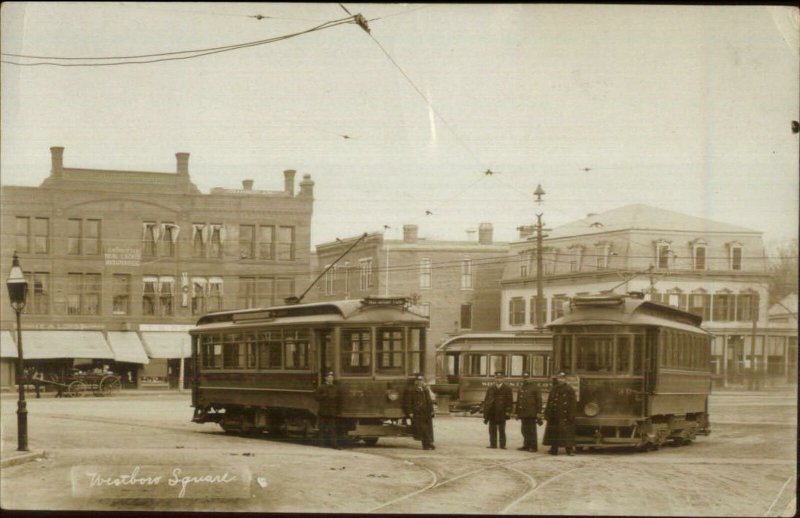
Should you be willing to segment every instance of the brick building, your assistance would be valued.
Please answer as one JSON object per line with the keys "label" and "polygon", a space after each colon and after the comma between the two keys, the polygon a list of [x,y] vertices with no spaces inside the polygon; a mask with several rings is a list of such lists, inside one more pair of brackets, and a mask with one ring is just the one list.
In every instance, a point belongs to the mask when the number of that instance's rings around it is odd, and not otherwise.
{"label": "brick building", "polygon": [[[757,379],[773,383],[793,382],[797,371],[797,328],[771,326],[767,319],[768,283],[769,277],[761,232],[644,205],[629,205],[599,214],[590,214],[586,218],[553,229],[543,243],[545,314],[547,323],[563,314],[562,305],[570,296],[606,292],[644,291],[648,299],[676,306],[704,317],[703,327],[715,335],[712,352],[715,380],[720,384],[745,384]],[[502,281],[502,330],[509,331],[533,329],[536,288],[535,243],[528,227],[523,227],[520,241],[510,244],[511,261],[507,264]]]}
{"label": "brick building", "polygon": [[[508,252],[508,243],[494,243],[493,228],[490,223],[481,223],[477,240],[449,241],[419,238],[417,225],[404,225],[403,240],[386,239],[379,233],[369,235],[344,257],[319,281],[319,285],[307,296],[318,301],[359,298],[369,295],[411,297],[415,303],[415,310],[429,317],[428,348],[425,371],[428,378],[434,375],[434,349],[452,334],[470,331],[496,331],[500,324],[500,296],[499,281]],[[316,245],[319,274],[323,271],[351,246],[358,237]]]}
{"label": "brick building", "polygon": [[[7,277],[13,253],[16,249],[29,285],[29,295],[22,321],[25,364],[48,374],[62,374],[77,365],[111,364],[129,386],[176,386],[184,357],[189,355],[187,330],[204,312],[273,304],[294,293],[296,285],[304,286],[309,273],[310,227],[313,204],[313,181],[306,174],[295,192],[295,170],[284,171],[283,190],[254,190],[252,180],[244,180],[241,189],[215,188],[203,195],[191,181],[188,167],[189,153],[177,153],[176,172],[146,172],[64,168],[62,147],[52,147],[52,171],[39,187],[3,186],[0,193],[2,223],[0,269]],[[3,359],[3,385],[13,381],[12,363],[16,355],[14,315],[4,289],[0,298],[0,355]]]}

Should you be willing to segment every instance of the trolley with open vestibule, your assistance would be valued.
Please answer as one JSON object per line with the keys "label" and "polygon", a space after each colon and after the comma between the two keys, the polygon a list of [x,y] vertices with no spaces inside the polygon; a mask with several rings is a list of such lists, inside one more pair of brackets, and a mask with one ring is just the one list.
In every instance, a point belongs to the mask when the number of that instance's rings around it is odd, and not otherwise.
{"label": "trolley with open vestibule", "polygon": [[555,370],[567,372],[578,397],[575,426],[577,447],[602,447],[614,445],[631,445],[643,448],[656,447],[668,441],[679,444],[689,443],[697,435],[710,433],[708,398],[711,391],[710,349],[712,336],[700,327],[701,317],[671,307],[646,301],[639,292],[626,295],[609,295],[577,297],[570,301],[568,313],[547,326],[553,331]]}
{"label": "trolley with open vestibule", "polygon": [[517,390],[522,381],[522,372],[529,372],[532,378],[539,386],[545,398],[551,386],[552,340],[550,332],[536,333],[467,333],[450,338],[437,348],[437,377],[433,389],[439,396],[450,396],[450,411],[466,411],[474,413],[479,411],[488,387],[493,383],[493,375],[499,371],[506,373],[506,382],[511,385],[515,399]]}
{"label": "trolley with open vestibule", "polygon": [[316,421],[318,404],[313,395],[327,370],[333,371],[339,387],[340,409],[338,416],[342,434],[374,444],[381,435],[410,435],[410,428],[403,423],[402,400],[410,375],[424,370],[426,318],[411,311],[406,298],[366,298],[362,300],[301,304],[213,313],[202,317],[191,331],[194,380],[192,398],[195,422],[218,422],[225,431],[241,433],[292,433],[311,437],[317,432]]}

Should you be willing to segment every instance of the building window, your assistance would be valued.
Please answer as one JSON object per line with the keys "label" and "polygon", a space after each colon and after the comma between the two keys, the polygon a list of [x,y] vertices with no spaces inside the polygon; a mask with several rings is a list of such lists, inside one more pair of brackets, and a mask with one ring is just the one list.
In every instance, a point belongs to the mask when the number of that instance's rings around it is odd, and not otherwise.
{"label": "building window", "polygon": [[531,259],[531,254],[528,252],[524,252],[519,254],[520,268],[520,277],[527,277],[529,273],[529,267]]}
{"label": "building window", "polygon": [[295,228],[290,226],[280,226],[278,230],[277,255],[278,260],[283,261],[295,260]]}
{"label": "building window", "polygon": [[[49,218],[42,218],[16,217],[15,224],[15,250],[19,253],[27,253],[32,252],[38,254],[45,254],[49,253]],[[31,223],[33,227],[31,234]]]}
{"label": "building window", "polygon": [[707,245],[705,241],[701,240],[696,241],[692,242],[693,262],[693,270],[707,270]]}
{"label": "building window", "polygon": [[509,302],[509,325],[523,325],[525,322],[525,300],[521,297],[512,297]]}
{"label": "building window", "polygon": [[325,274],[325,295],[332,295],[335,289],[336,273],[336,267],[329,267],[332,265],[326,265],[325,267],[327,270]]}
{"label": "building window", "polygon": [[172,316],[174,312],[175,281],[174,277],[168,276],[159,277],[159,316]]}
{"label": "building window", "polygon": [[208,289],[207,312],[214,312],[222,310],[223,306],[223,279],[220,277],[212,277],[208,279]]}
{"label": "building window", "polygon": [[173,276],[164,276],[160,277],[152,276],[143,276],[143,285],[142,312],[144,316],[174,316],[175,280]]}
{"label": "building window", "polygon": [[49,218],[37,218],[34,219],[34,223],[33,252],[39,254],[45,254],[49,253]]}
{"label": "building window", "polygon": [[152,316],[156,314],[157,300],[157,285],[158,281],[157,277],[143,277],[143,287],[142,310],[142,314],[146,316]]}
{"label": "building window", "polygon": [[566,295],[554,295],[551,301],[551,313],[552,317],[551,320],[557,319],[565,315],[564,306],[569,299]]}
{"label": "building window", "polygon": [[161,256],[166,257],[175,257],[175,252],[177,239],[179,232],[178,226],[172,223],[164,223],[162,225]]}
{"label": "building window", "polygon": [[89,219],[85,221],[85,229],[84,248],[83,253],[86,255],[99,255],[101,251],[101,221],[96,219]]}
{"label": "building window", "polygon": [[693,293],[688,296],[688,310],[689,312],[701,317],[705,320],[710,319],[710,304],[711,296],[705,293]]}
{"label": "building window", "polygon": [[28,253],[30,250],[30,217],[23,217],[17,216],[15,222],[15,248],[18,253]]}
{"label": "building window", "polygon": [[101,274],[69,273],[67,285],[67,315],[100,315]]}
{"label": "building window", "polygon": [[608,268],[608,257],[610,246],[608,243],[600,243],[595,246],[595,265],[597,270],[602,270]]}
{"label": "building window", "polygon": [[67,254],[72,255],[81,255],[82,224],[82,219],[68,219],[67,224]]}
{"label": "building window", "polygon": [[661,239],[660,241],[656,242],[656,267],[660,269],[669,269],[669,260],[671,252],[670,247],[670,243]]}
{"label": "building window", "polygon": [[255,257],[255,225],[239,225],[239,256],[243,259],[251,259]]}
{"label": "building window", "polygon": [[720,322],[733,320],[735,313],[734,314],[735,306],[735,299],[733,294],[727,293],[719,293],[714,295],[713,302],[713,320]]}
{"label": "building window", "polygon": [[[529,322],[533,325],[537,325],[536,310],[537,312],[537,297],[535,296],[530,298],[529,315]],[[543,323],[545,315],[543,313],[542,318],[542,323]]]}
{"label": "building window", "polygon": [[465,303],[460,305],[460,329],[472,329],[472,303]]}
{"label": "building window", "polygon": [[373,286],[372,271],[372,258],[362,259],[359,261],[360,269],[360,289],[365,290]]}
{"label": "building window", "polygon": [[192,224],[192,241],[193,257],[206,257],[206,243],[208,239],[208,235],[210,231],[206,231],[206,227],[205,224],[199,223]]}
{"label": "building window", "polygon": [[426,317],[428,320],[426,327],[430,327],[431,309],[431,303],[419,303],[412,306],[410,309],[415,312],[421,316]]}
{"label": "building window", "polygon": [[422,289],[431,289],[431,271],[432,267],[430,258],[421,258],[419,266],[419,287]]}
{"label": "building window", "polygon": [[259,258],[263,260],[274,260],[275,242],[275,235],[274,226],[262,226],[259,227]]}
{"label": "building window", "polygon": [[461,289],[472,289],[473,287],[472,260],[470,259],[465,259],[461,261]]}
{"label": "building window", "polygon": [[113,274],[112,279],[112,315],[128,315],[130,311],[130,300],[131,276],[127,274]]}
{"label": "building window", "polygon": [[157,255],[157,245],[160,235],[160,229],[158,223],[154,222],[143,222],[143,255],[152,257]]}
{"label": "building window", "polygon": [[[206,313],[206,301],[207,279],[200,277],[193,277],[191,280],[191,295],[192,303],[191,301],[192,315],[201,315]],[[245,306],[239,306],[243,308],[248,308],[253,306]]]}
{"label": "building window", "polygon": [[221,258],[223,255],[223,246],[225,238],[225,227],[221,224],[210,224],[209,239],[210,240],[209,247],[209,256],[212,258]]}
{"label": "building window", "polygon": [[26,298],[26,304],[24,310],[25,314],[41,315],[48,314],[50,298],[49,293],[49,284],[50,274],[43,272],[24,272],[25,277],[30,283]]}
{"label": "building window", "polygon": [[551,248],[544,253],[543,262],[544,275],[551,275],[555,274],[558,256],[558,250]]}
{"label": "building window", "polygon": [[264,307],[273,305],[275,285],[275,279],[263,277],[240,277],[238,284],[237,308],[245,308]]}
{"label": "building window", "polygon": [[742,270],[742,246],[738,244],[734,244],[730,246],[730,270]]}
{"label": "building window", "polygon": [[581,270],[583,254],[583,247],[579,245],[573,245],[569,247],[571,251],[569,259],[569,272],[577,272]]}
{"label": "building window", "polygon": [[745,293],[737,295],[736,308],[736,321],[749,322],[758,319],[758,304],[759,298],[756,293]]}
{"label": "building window", "polygon": [[687,306],[687,296],[678,289],[674,289],[669,291],[666,295],[665,303],[671,306],[684,310],[686,310]]}

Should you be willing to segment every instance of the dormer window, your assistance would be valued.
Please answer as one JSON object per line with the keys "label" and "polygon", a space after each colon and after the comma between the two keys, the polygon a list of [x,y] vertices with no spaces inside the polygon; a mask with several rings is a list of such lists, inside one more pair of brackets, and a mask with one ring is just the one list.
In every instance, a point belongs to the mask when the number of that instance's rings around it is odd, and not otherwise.
{"label": "dormer window", "polygon": [[669,269],[669,260],[672,253],[671,248],[671,242],[664,240],[659,240],[655,242],[656,256],[656,267],[660,269]]}
{"label": "dormer window", "polygon": [[691,242],[692,249],[693,267],[694,270],[707,270],[707,242],[701,239],[696,240]]}
{"label": "dormer window", "polygon": [[742,270],[742,254],[743,246],[741,243],[733,241],[735,242],[728,243],[729,255],[729,270]]}

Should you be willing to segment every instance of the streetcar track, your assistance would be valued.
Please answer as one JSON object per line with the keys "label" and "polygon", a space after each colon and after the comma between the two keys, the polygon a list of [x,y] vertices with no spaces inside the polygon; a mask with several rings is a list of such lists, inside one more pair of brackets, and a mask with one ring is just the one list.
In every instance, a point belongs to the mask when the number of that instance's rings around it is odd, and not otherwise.
{"label": "streetcar track", "polygon": [[787,487],[794,477],[790,476],[783,485],[775,498],[763,516],[767,517],[768,516],[773,516],[770,514],[773,509],[778,501],[780,500],[784,493]]}

